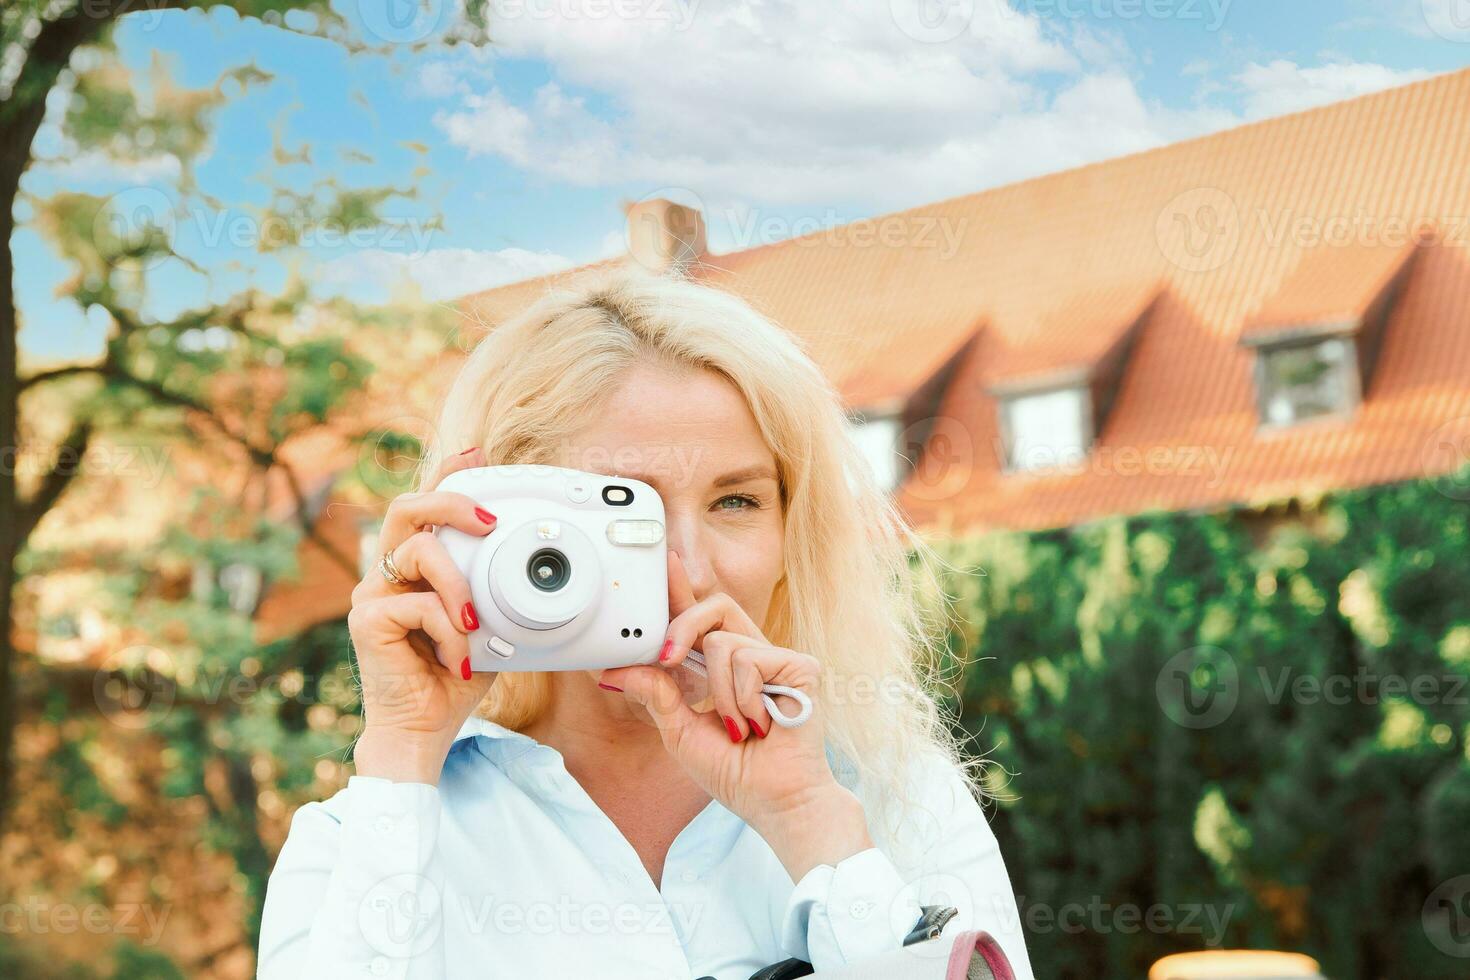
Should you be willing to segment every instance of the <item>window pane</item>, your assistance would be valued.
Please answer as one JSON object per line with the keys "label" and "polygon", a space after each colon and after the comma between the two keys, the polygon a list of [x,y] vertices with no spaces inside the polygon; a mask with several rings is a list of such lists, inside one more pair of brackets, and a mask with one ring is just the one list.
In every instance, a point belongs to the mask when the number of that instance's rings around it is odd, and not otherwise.
{"label": "window pane", "polygon": [[853,437],[881,487],[887,490],[896,489],[901,474],[898,442],[899,422],[896,417],[875,417],[864,421],[855,421],[853,427]]}
{"label": "window pane", "polygon": [[1263,401],[1265,422],[1281,425],[1345,410],[1349,407],[1349,370],[1352,365],[1346,341],[1339,337],[1308,346],[1263,351]]}
{"label": "window pane", "polygon": [[1012,469],[1031,470],[1077,465],[1084,459],[1087,449],[1084,430],[1085,389],[1073,388],[1008,399],[1004,404],[1011,443],[1009,450],[1009,462]]}
{"label": "window pane", "polygon": [[231,563],[222,568],[219,575],[220,586],[225,590],[230,607],[239,613],[248,614],[254,611],[259,599],[263,582],[262,570],[258,567],[247,563]]}
{"label": "window pane", "polygon": [[374,569],[380,556],[377,550],[378,541],[381,530],[381,520],[370,520],[360,522],[359,551],[359,574],[365,576],[369,571]]}

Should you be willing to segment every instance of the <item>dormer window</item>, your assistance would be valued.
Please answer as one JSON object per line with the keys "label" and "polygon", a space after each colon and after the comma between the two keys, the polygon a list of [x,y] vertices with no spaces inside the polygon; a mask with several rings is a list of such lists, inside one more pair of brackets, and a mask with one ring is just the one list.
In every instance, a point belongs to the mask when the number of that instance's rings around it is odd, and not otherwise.
{"label": "dormer window", "polygon": [[216,567],[209,559],[200,557],[194,563],[192,571],[191,594],[194,599],[203,602],[212,602],[216,588],[221,592],[229,609],[244,615],[252,615],[259,604],[264,583],[264,572],[259,566],[246,562],[230,562]]}
{"label": "dormer window", "polygon": [[[908,331],[896,331],[840,378],[839,386],[847,402],[851,437],[868,465],[879,488],[895,495],[906,482],[913,491],[916,478],[924,494],[951,479],[953,447],[943,428],[936,427],[941,420],[941,401],[951,389],[956,370],[965,360],[979,334],[979,327],[968,333],[956,333],[950,328],[944,336],[922,337]],[[849,359],[851,341],[836,334],[824,357]]]}
{"label": "dormer window", "polygon": [[1007,468],[1016,471],[1035,471],[1076,465],[1085,458],[1093,437],[1089,391],[1084,385],[1041,392],[1014,395],[1001,400],[1002,433]]}
{"label": "dormer window", "polygon": [[1006,470],[1015,473],[1073,470],[1083,464],[1105,426],[1133,348],[1162,290],[1156,282],[1085,290],[1069,296],[1043,318],[1024,340],[1002,345],[993,355],[988,393],[996,399],[1000,440],[998,453]]}
{"label": "dormer window", "polygon": [[1286,426],[1318,417],[1349,413],[1358,403],[1358,370],[1354,345],[1345,337],[1332,337],[1309,343],[1263,348],[1258,353],[1258,380],[1259,414],[1264,425]]}
{"label": "dormer window", "polygon": [[378,546],[382,522],[378,519],[359,520],[359,546],[358,563],[360,575],[365,575],[374,570],[380,557]]}
{"label": "dormer window", "polygon": [[887,492],[896,489],[905,472],[906,462],[902,456],[899,438],[902,428],[901,417],[895,413],[873,414],[854,412],[850,417],[853,427],[853,438],[873,472],[879,486]]}
{"label": "dormer window", "polygon": [[1263,428],[1287,427],[1312,420],[1347,416],[1355,411],[1369,385],[1390,316],[1411,271],[1418,241],[1405,245],[1323,246],[1306,253],[1278,290],[1243,326],[1240,343],[1255,350],[1254,375],[1258,421]]}
{"label": "dormer window", "polygon": [[230,608],[239,614],[249,615],[253,613],[260,599],[264,578],[262,569],[258,566],[245,562],[233,562],[222,566],[219,575],[219,584],[224,591]]}

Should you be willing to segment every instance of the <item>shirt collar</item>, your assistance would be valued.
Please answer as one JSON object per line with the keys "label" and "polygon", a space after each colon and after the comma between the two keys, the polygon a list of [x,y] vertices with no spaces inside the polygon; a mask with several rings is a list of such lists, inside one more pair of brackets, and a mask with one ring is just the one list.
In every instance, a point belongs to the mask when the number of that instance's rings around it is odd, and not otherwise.
{"label": "shirt collar", "polygon": [[[511,756],[501,755],[505,759],[513,758],[544,744],[526,734],[510,729],[491,720],[472,715],[464,722],[455,738],[455,744],[478,737],[487,740],[479,744],[483,750],[498,749],[502,752],[511,751]],[[852,765],[839,750],[828,740],[825,746],[825,753],[830,766],[839,782],[852,789],[856,783],[856,774]]]}
{"label": "shirt collar", "polygon": [[477,736],[482,736],[493,739],[521,740],[527,742],[535,742],[530,736],[515,731],[488,719],[472,715],[464,722],[454,740],[456,742]]}

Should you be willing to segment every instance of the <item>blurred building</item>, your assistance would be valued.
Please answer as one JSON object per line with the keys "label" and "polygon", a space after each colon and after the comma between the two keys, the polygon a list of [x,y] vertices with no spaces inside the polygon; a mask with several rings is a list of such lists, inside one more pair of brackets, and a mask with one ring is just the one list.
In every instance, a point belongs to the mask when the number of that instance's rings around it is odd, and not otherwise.
{"label": "blurred building", "polygon": [[[941,534],[993,527],[1036,529],[1075,525],[1110,515],[1279,505],[1335,489],[1450,475],[1470,459],[1470,91],[1470,70],[1405,87],[963,197],[718,255],[707,250],[704,213],[691,200],[648,199],[627,207],[627,241],[631,258],[651,268],[672,268],[745,297],[797,336],[841,393],[869,458],[915,524]],[[325,566],[307,544],[303,583],[268,590],[259,615],[267,637],[346,614],[352,579]],[[461,305],[472,321],[491,329],[577,269],[468,296]],[[357,510],[321,508],[321,533],[353,550],[376,529]],[[322,450],[306,456],[324,480],[344,459]],[[396,410],[431,419],[433,385],[421,386],[431,400]],[[428,374],[444,381],[456,365],[440,360]]]}

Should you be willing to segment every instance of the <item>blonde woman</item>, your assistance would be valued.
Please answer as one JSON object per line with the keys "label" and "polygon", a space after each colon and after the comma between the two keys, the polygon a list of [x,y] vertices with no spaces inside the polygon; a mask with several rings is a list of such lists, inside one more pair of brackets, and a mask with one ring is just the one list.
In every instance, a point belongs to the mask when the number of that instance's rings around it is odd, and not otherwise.
{"label": "blonde woman", "polygon": [[[761,967],[792,956],[823,970],[897,950],[927,904],[959,908],[944,933],[983,928],[996,937],[1019,977],[1031,976],[1008,872],[931,691],[937,629],[922,608],[908,552],[932,559],[870,475],[832,388],[789,335],[734,296],[708,286],[623,268],[565,284],[479,342],[446,396],[418,489],[390,503],[379,541],[407,583],[370,571],[356,587],[348,623],[362,679],[364,724],[347,788],[298,811],[269,883],[260,940],[260,977],[747,978]],[[434,487],[461,467],[541,462],[646,481],[665,505],[671,622],[659,663],[608,670],[494,674],[469,671],[467,634],[479,623],[466,583],[429,526],[487,535],[495,528],[494,505]],[[760,697],[763,683],[798,687],[816,702],[812,719],[797,728],[774,725]],[[703,652],[709,679],[681,667],[691,649]]]}

